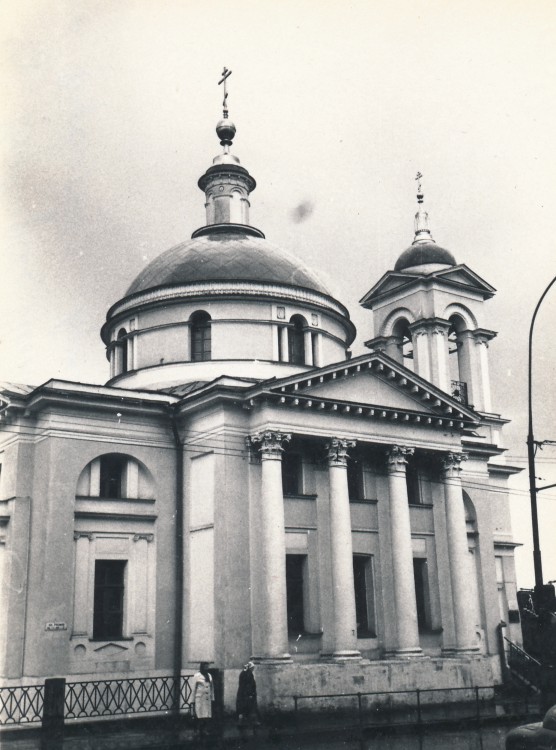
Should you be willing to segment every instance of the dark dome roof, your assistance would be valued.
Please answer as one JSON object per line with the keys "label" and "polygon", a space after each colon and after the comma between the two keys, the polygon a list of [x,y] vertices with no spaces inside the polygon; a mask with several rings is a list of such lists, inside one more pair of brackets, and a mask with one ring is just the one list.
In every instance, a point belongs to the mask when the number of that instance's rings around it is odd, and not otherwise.
{"label": "dark dome roof", "polygon": [[432,242],[418,242],[413,244],[402,253],[395,264],[394,270],[399,271],[416,266],[428,264],[433,264],[456,265],[456,261],[451,252],[443,248]]}
{"label": "dark dome roof", "polygon": [[127,291],[126,296],[155,287],[206,281],[253,281],[291,285],[311,289],[326,295],[331,294],[315,273],[294,257],[264,239],[235,231],[206,234],[182,243],[164,252],[150,263],[137,277]]}

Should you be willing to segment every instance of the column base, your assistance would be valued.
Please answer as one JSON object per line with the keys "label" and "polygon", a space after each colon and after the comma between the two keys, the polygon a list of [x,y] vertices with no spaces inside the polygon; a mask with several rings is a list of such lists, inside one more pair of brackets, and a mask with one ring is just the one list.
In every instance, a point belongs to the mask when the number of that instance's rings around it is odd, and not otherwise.
{"label": "column base", "polygon": [[353,661],[362,659],[361,653],[356,650],[340,650],[329,653],[322,653],[321,651],[320,657],[322,660],[333,661]]}
{"label": "column base", "polygon": [[384,653],[384,658],[388,659],[411,658],[423,658],[425,655],[420,647],[411,647],[407,648],[403,648],[390,650]]}
{"label": "column base", "polygon": [[457,647],[443,648],[440,655],[444,658],[456,658],[460,656],[470,656],[479,655],[479,646],[470,646],[466,647]]}
{"label": "column base", "polygon": [[265,665],[280,664],[289,663],[293,663],[293,659],[289,653],[285,653],[280,655],[270,656],[252,656],[252,661],[256,664]]}

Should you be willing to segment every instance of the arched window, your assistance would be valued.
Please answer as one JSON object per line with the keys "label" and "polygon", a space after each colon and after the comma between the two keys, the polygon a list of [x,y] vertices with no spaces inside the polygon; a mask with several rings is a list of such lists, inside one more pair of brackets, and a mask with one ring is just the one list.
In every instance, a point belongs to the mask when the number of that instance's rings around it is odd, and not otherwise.
{"label": "arched window", "polygon": [[463,404],[468,404],[468,395],[466,378],[465,373],[465,361],[466,353],[464,350],[464,343],[461,335],[466,329],[465,321],[458,315],[454,315],[450,317],[450,327],[448,335],[448,343],[449,363],[451,383],[451,395],[458,401]]}
{"label": "arched window", "polygon": [[211,316],[203,310],[193,313],[190,319],[191,325],[191,361],[207,361],[211,359]]}
{"label": "arched window", "polygon": [[288,338],[289,360],[293,364],[305,364],[305,352],[304,329],[307,325],[305,319],[300,315],[293,315],[290,320],[290,326],[288,330]]}
{"label": "arched window", "polygon": [[127,332],[125,328],[121,328],[117,335],[118,344],[118,348],[120,353],[120,373],[124,373],[128,371],[127,343],[127,339],[125,337],[127,336]]}
{"label": "arched window", "polygon": [[401,319],[395,324],[393,331],[394,336],[396,336],[399,342],[398,344],[401,355],[400,361],[404,366],[413,371],[414,371],[414,348],[412,335],[407,320]]}

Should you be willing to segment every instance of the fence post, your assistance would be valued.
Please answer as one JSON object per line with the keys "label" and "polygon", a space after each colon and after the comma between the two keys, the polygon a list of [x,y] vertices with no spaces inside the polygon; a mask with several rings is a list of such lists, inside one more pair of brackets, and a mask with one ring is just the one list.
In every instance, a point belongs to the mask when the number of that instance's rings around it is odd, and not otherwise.
{"label": "fence post", "polygon": [[422,721],[421,709],[420,694],[420,689],[416,689],[417,705],[417,710],[418,726],[421,727]]}
{"label": "fence post", "polygon": [[66,682],[65,678],[46,678],[44,685],[44,701],[42,721],[43,738],[45,741],[43,745],[50,748],[55,747],[58,741],[63,737],[65,704],[65,690]]}
{"label": "fence post", "polygon": [[298,698],[297,696],[293,696],[294,704],[294,722],[295,728],[297,733],[299,729],[298,720]]}
{"label": "fence post", "polygon": [[478,725],[480,724],[480,706],[479,691],[479,687],[477,686],[475,687],[476,709],[476,717]]}
{"label": "fence post", "polygon": [[358,716],[360,733],[362,732],[363,726],[362,705],[362,696],[361,692],[357,692],[358,704]]}

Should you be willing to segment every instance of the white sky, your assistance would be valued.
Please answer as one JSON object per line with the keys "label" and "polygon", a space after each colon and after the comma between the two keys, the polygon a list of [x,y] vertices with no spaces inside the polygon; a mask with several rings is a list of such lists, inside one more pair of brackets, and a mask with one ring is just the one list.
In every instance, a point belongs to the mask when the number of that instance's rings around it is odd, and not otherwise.
{"label": "white sky", "polygon": [[[109,374],[99,332],[105,314],[147,262],[204,224],[203,196],[195,184],[220,149],[213,127],[221,115],[220,73],[224,65],[234,71],[229,83],[229,112],[238,129],[233,150],[259,183],[252,196],[251,222],[321,273],[336,295],[348,307],[358,328],[355,355],[372,335],[372,314],[359,308],[358,301],[412,241],[416,172],[420,169],[434,238],[499,290],[486,305],[483,326],[500,332],[490,347],[494,409],[513,421],[506,429],[509,463],[526,466],[526,384],[528,327],[536,301],[556,272],[555,234],[556,228],[556,8],[550,2],[454,1],[245,0],[234,3],[173,0],[3,0],[1,52],[2,264],[0,296],[0,379],[37,385],[51,377],[103,383]],[[556,286],[542,306],[536,325],[534,361],[535,438],[556,440],[556,348],[550,339],[556,319]],[[533,584],[527,471],[511,483],[514,536],[525,545],[517,554],[518,586]],[[556,579],[556,487],[540,496],[539,511],[545,580]],[[556,482],[556,448],[546,447],[537,460],[541,485]],[[303,222],[296,220],[295,208],[306,201],[314,208]]]}

